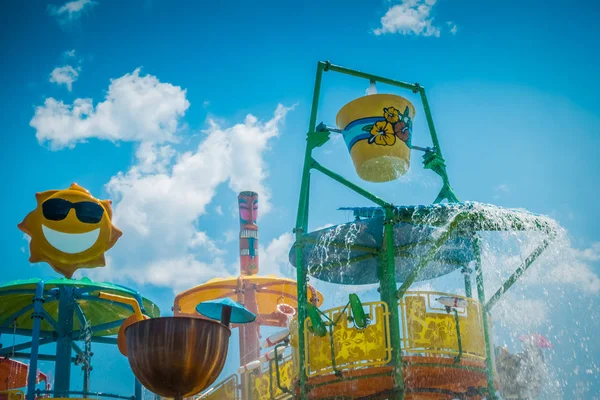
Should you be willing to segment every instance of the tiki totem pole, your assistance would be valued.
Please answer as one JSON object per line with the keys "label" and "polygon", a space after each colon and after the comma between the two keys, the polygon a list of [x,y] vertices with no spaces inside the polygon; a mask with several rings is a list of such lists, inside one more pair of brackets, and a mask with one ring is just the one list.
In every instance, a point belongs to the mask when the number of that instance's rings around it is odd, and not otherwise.
{"label": "tiki totem pole", "polygon": [[[244,276],[256,275],[259,271],[258,256],[258,228],[257,224],[258,202],[258,193],[250,191],[243,191],[238,196],[240,220],[240,275],[238,287],[238,301],[246,307],[250,311],[258,315],[258,306],[256,296],[256,288],[250,283],[243,281]],[[239,338],[240,344],[240,360],[242,366],[252,361],[257,360],[260,356],[260,322],[258,319],[254,322],[247,324],[240,325],[240,334]],[[243,387],[247,386],[247,382],[243,382]]]}
{"label": "tiki totem pole", "polygon": [[243,191],[238,196],[240,220],[240,265],[241,275],[253,275],[257,274],[259,269],[258,246],[258,228],[257,224],[258,204],[258,193],[250,191]]}

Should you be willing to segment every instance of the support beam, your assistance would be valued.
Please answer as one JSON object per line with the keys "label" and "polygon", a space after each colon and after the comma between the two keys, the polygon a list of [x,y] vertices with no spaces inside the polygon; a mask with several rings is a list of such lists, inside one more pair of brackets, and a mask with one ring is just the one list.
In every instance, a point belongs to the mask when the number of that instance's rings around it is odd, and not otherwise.
{"label": "support beam", "polygon": [[[10,355],[11,360],[12,359],[16,359],[31,360],[32,355],[30,354],[32,353],[14,352],[16,353]],[[37,355],[37,360],[40,361],[52,361],[52,362],[56,361],[56,356],[54,355],[40,354]],[[70,362],[74,362],[77,360],[73,357]]]}
{"label": "support beam", "polygon": [[422,258],[398,290],[397,295],[398,298],[402,298],[404,294],[416,279],[425,266],[429,263],[439,249],[448,239],[456,227],[466,218],[464,214],[458,214],[445,230],[435,242],[427,253]]}
{"label": "support beam", "polygon": [[299,393],[300,400],[307,400],[307,380],[305,356],[305,351],[304,322],[307,316],[306,306],[307,300],[307,290],[306,286],[307,278],[307,272],[303,260],[303,236],[307,229],[308,221],[310,174],[313,147],[309,139],[310,132],[315,132],[322,75],[325,63],[319,62],[317,68],[309,125],[302,178],[296,225],[294,230],[296,237],[295,251],[296,259],[297,284],[298,302],[298,331]]}
{"label": "support beam", "polygon": [[[11,334],[9,335],[15,334],[21,336],[32,336],[32,330],[26,329],[17,329],[6,327],[0,327],[0,334]],[[55,336],[54,332],[40,331],[38,337],[46,337],[50,338],[51,337],[55,337]]]}
{"label": "support beam", "polygon": [[38,355],[40,339],[41,321],[43,317],[43,305],[44,283],[41,279],[36,285],[35,296],[33,299],[34,306],[32,335],[31,356],[29,366],[27,381],[27,389],[26,400],[34,400],[35,396],[35,387],[37,379],[38,359]]}
{"label": "support beam", "polygon": [[96,337],[92,336],[91,341],[91,342],[95,343],[99,343],[115,345],[117,344],[117,338],[111,337]]}
{"label": "support beam", "polygon": [[[491,400],[497,400],[493,374],[494,369],[493,360],[493,350],[490,338],[489,314],[485,308],[482,311],[482,315],[483,329],[486,353],[486,376],[488,388],[488,394],[487,398]],[[478,297],[480,304],[485,304],[485,296],[483,270],[481,259],[481,250],[479,242],[479,237],[475,235],[473,239],[473,244],[476,261],[475,266]]]}
{"label": "support beam", "polygon": [[142,398],[142,386],[138,379],[136,377],[135,379],[134,390],[135,400],[141,400]]}
{"label": "support beam", "polygon": [[465,292],[466,297],[471,298],[472,298],[472,292],[471,269],[465,266],[461,269],[461,273],[462,273],[464,278]]}
{"label": "support beam", "polygon": [[414,91],[418,90],[419,86],[414,84],[394,80],[366,73],[335,65],[334,65],[327,61],[328,62],[324,62],[326,71],[331,71],[366,79],[377,82]]}
{"label": "support beam", "polygon": [[74,290],[72,287],[60,286],[58,317],[59,327],[57,340],[55,374],[55,381],[54,388],[56,392],[64,392],[70,390],[72,339],[73,322],[76,302],[74,296]]}
{"label": "support beam", "polygon": [[543,240],[541,244],[531,253],[515,271],[505,282],[499,290],[489,299],[484,308],[488,313],[492,308],[502,296],[503,294],[507,292],[510,288],[525,272],[534,262],[549,245],[554,238],[554,234],[552,238]]}
{"label": "support beam", "polygon": [[388,203],[378,197],[363,189],[357,185],[350,182],[344,178],[340,175],[324,167],[317,162],[312,159],[312,168],[313,168],[321,172],[327,176],[347,187],[355,192],[360,195],[382,207],[388,206]]}
{"label": "support beam", "polygon": [[[125,320],[126,319],[121,319],[92,327],[90,330],[91,334],[93,335],[99,332],[120,327]],[[76,331],[72,333],[72,340],[82,340],[89,332],[79,329],[81,330]]]}
{"label": "support beam", "polygon": [[44,338],[40,339],[39,336],[36,344],[33,340],[29,342],[23,343],[9,347],[0,349],[0,356],[8,356],[10,357],[13,351],[25,350],[26,349],[33,348],[34,346],[38,346],[54,342],[54,338]]}
{"label": "support beam", "polygon": [[389,313],[390,339],[392,350],[392,357],[391,364],[394,368],[394,389],[393,400],[403,400],[405,390],[403,377],[400,329],[398,302],[396,295],[396,273],[395,260],[393,210],[393,206],[387,206],[385,210],[386,212],[386,219],[384,223],[384,244],[382,257],[379,260],[379,275],[381,300],[387,304]]}

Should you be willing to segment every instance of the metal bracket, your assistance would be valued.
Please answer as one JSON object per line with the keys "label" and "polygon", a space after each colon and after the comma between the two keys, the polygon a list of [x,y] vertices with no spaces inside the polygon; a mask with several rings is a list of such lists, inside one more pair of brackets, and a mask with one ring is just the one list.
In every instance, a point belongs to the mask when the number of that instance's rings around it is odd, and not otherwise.
{"label": "metal bracket", "polygon": [[44,318],[44,313],[42,312],[33,312],[31,315],[31,319],[38,319],[43,320]]}

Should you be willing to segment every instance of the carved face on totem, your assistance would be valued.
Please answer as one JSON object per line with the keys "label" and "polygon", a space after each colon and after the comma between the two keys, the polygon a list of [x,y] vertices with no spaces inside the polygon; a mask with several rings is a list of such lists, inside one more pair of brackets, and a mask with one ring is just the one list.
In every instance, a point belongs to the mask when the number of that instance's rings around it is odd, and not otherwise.
{"label": "carved face on totem", "polygon": [[240,217],[240,223],[242,228],[244,227],[252,229],[252,225],[254,225],[254,229],[257,229],[256,223],[257,219],[258,209],[258,193],[249,191],[243,191],[238,196],[239,209]]}
{"label": "carved face on totem", "polygon": [[255,275],[258,271],[258,228],[257,224],[258,206],[258,193],[250,191],[245,191],[238,194],[238,199],[240,219],[240,265],[242,275]]}

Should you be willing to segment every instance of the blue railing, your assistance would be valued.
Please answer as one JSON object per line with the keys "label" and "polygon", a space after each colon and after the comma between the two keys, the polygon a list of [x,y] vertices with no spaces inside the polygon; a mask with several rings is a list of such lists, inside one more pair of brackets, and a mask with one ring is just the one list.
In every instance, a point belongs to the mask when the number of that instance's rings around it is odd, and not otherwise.
{"label": "blue railing", "polygon": [[45,394],[49,394],[55,396],[69,397],[71,395],[76,395],[88,397],[100,397],[120,399],[129,400],[134,400],[137,398],[134,396],[126,396],[114,394],[99,392],[70,391],[61,391],[59,392],[51,390],[43,390],[37,389],[35,392],[36,396]]}

